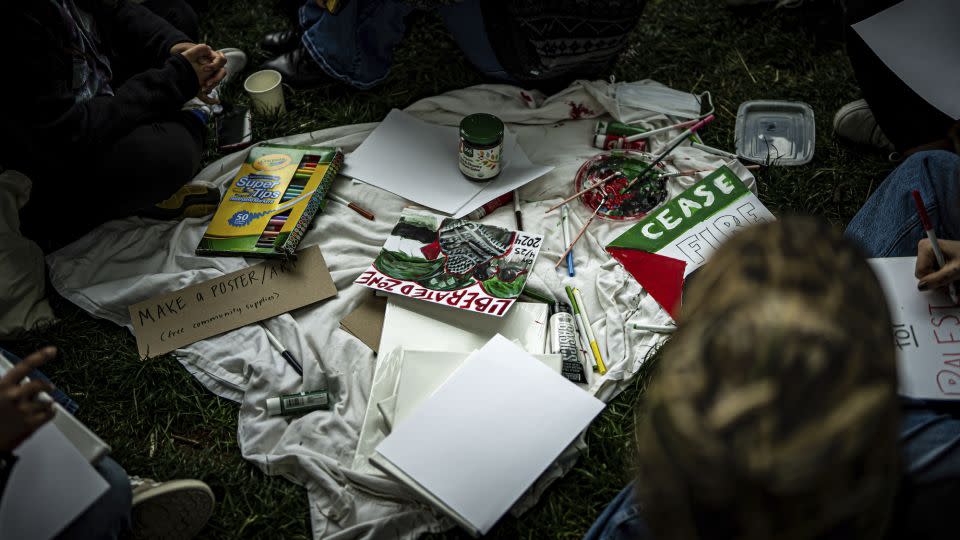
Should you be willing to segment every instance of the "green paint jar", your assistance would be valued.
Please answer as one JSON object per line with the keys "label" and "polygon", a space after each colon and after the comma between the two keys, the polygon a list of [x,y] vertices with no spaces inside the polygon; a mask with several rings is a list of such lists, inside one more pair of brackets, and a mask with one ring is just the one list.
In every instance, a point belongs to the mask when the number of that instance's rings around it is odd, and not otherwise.
{"label": "green paint jar", "polygon": [[502,121],[496,116],[485,113],[477,113],[465,117],[460,124],[459,167],[463,175],[471,181],[487,182],[497,177],[500,173],[503,141],[504,126]]}

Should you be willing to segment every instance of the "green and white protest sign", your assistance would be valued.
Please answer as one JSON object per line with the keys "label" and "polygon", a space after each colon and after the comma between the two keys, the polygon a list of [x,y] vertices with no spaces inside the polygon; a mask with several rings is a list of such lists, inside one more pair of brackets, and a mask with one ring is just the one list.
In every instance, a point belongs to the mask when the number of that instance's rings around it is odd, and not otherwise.
{"label": "green and white protest sign", "polygon": [[723,166],[716,171],[650,213],[647,217],[610,243],[607,247],[638,250],[678,259],[686,263],[684,277],[703,264],[724,241],[740,229],[758,223],[774,221],[774,217],[729,167]]}

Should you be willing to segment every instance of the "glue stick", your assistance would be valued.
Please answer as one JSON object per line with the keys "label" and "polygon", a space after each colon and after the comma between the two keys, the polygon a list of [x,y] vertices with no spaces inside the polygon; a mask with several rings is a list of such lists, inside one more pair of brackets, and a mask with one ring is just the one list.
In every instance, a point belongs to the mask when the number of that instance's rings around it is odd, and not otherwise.
{"label": "glue stick", "polygon": [[273,416],[281,415],[288,416],[307,413],[316,410],[329,410],[330,403],[328,393],[326,390],[309,392],[303,392],[295,394],[284,395],[266,399],[266,408],[268,415]]}
{"label": "glue stick", "polygon": [[580,362],[577,351],[577,339],[574,320],[570,307],[560,301],[551,305],[549,322],[551,353],[560,354],[562,362],[561,374],[573,383],[587,383],[582,363]]}

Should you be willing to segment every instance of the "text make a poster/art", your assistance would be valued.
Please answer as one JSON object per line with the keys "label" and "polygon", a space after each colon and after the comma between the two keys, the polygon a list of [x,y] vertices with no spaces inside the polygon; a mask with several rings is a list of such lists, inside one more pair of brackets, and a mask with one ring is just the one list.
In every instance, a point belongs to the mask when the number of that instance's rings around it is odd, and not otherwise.
{"label": "text make a poster/art", "polygon": [[400,218],[373,264],[359,276],[355,283],[386,292],[501,318],[520,294],[533,267],[543,241],[543,236],[464,220],[448,218],[428,212],[408,208],[403,211]]}
{"label": "text make a poster/art", "polygon": [[318,246],[312,246],[299,251],[297,260],[266,262],[178,290],[159,295],[128,307],[140,357],[153,357],[213,336],[251,324],[336,295],[337,291]]}

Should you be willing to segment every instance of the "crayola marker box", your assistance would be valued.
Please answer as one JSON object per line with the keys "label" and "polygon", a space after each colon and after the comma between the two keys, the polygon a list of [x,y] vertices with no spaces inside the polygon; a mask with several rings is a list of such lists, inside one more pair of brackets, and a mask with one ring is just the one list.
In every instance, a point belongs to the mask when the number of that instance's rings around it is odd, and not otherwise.
{"label": "crayola marker box", "polygon": [[251,148],[246,160],[229,186],[221,202],[196,250],[198,255],[238,255],[269,258],[287,258],[293,254],[316,213],[326,205],[325,197],[343,162],[343,154],[339,148],[301,146],[264,145]]}

